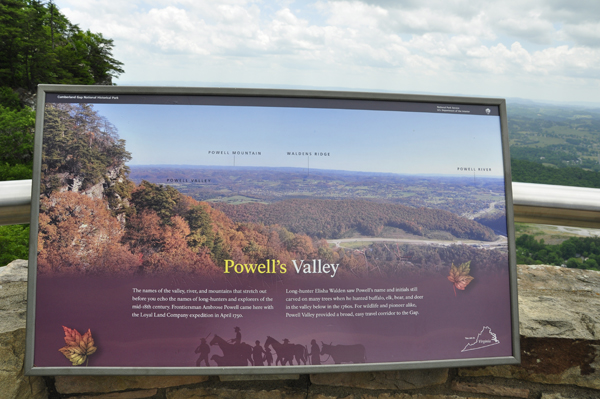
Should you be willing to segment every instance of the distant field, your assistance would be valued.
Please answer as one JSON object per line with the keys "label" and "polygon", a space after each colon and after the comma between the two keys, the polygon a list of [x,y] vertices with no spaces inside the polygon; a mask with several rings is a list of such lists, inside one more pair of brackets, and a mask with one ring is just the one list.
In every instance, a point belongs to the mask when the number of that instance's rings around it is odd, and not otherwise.
{"label": "distant field", "polygon": [[548,147],[548,153],[559,151],[579,156],[590,156],[597,155],[600,144],[600,110],[560,106],[509,104],[508,111],[509,132],[511,149],[520,147],[539,148]]}
{"label": "distant field", "polygon": [[218,202],[235,205],[239,204],[250,203],[261,203],[266,204],[266,202],[261,201],[257,199],[243,196],[236,195],[236,196],[227,197],[207,200],[207,202]]}
{"label": "distant field", "polygon": [[355,242],[344,242],[340,243],[340,246],[344,248],[353,249],[359,249],[366,248],[372,245],[374,243],[371,241],[357,241]]}
{"label": "distant field", "polygon": [[[534,104],[508,104],[508,120],[510,149],[512,162],[516,160],[536,163],[544,166],[546,170],[539,170],[530,166],[513,174],[513,181],[547,184],[555,184],[599,188],[600,174],[600,109]],[[594,172],[590,174],[578,174],[573,171],[558,170],[566,167]]]}
{"label": "distant field", "polygon": [[561,243],[572,237],[587,237],[600,236],[600,230],[596,229],[590,229],[561,226],[535,224],[523,223],[515,223],[515,233],[517,238],[524,234],[533,235],[537,241],[544,239],[545,244],[549,244],[556,245]]}
{"label": "distant field", "polygon": [[[378,236],[382,238],[405,239],[425,239],[426,237],[409,233],[401,229],[394,227],[389,226],[385,226],[382,231]],[[366,237],[355,229],[351,229],[344,233],[341,238],[345,239],[356,238],[358,239]],[[445,235],[449,240],[456,239],[452,235],[446,232],[440,232],[438,235],[445,233]]]}
{"label": "distant field", "polygon": [[[504,195],[503,179],[476,176],[475,181],[472,176],[458,177],[427,176],[429,177],[386,174],[353,173],[331,170],[312,170],[309,177],[304,169],[292,168],[218,168],[207,166],[150,165],[152,166],[132,166],[130,178],[138,184],[143,180],[158,184],[168,184],[182,193],[200,201],[237,205],[249,203],[273,203],[287,199],[314,198],[342,200],[347,199],[366,199],[407,205],[418,208],[422,207],[446,210],[459,215],[473,214],[487,208],[491,203],[502,199]],[[183,181],[171,183],[174,178]]]}

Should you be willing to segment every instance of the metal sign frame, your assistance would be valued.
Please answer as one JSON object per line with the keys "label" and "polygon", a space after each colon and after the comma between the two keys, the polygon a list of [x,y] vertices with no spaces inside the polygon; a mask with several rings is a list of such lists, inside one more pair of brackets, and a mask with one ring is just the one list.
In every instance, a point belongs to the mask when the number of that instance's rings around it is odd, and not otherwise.
{"label": "metal sign frame", "polygon": [[[514,226],[509,149],[505,99],[375,93],[254,89],[149,87],[49,85],[40,85],[38,89],[31,213],[28,296],[25,371],[26,375],[190,375],[318,373],[419,369],[514,364],[520,363],[520,357],[517,284]],[[463,358],[373,362],[353,364],[245,366],[183,367],[159,366],[72,366],[66,362],[64,366],[53,366],[36,365],[36,341],[36,327],[40,297],[38,293],[38,236],[40,209],[42,156],[44,140],[44,113],[48,96],[86,96],[92,104],[111,102],[109,96],[172,96],[171,104],[185,104],[188,99],[209,98],[211,104],[235,104],[238,98],[241,106],[302,107],[315,101],[320,102],[318,108],[326,104],[335,109],[340,102],[347,102],[348,109],[365,109],[365,104],[376,102],[380,110],[389,107],[394,110],[397,104],[441,105],[465,110],[484,107],[498,107],[497,119],[500,124],[504,185],[508,252],[506,270],[508,277],[509,299],[505,306],[510,307],[510,337],[512,354],[503,356],[479,357],[475,354],[471,357]],[[232,322],[227,324],[227,332],[233,326]],[[62,330],[58,334],[62,340]],[[74,102],[83,102],[77,98]]]}

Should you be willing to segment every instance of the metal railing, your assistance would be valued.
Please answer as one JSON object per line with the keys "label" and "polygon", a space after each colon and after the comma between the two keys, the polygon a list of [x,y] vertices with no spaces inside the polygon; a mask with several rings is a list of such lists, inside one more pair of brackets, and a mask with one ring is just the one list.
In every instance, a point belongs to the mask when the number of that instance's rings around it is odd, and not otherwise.
{"label": "metal railing", "polygon": [[512,182],[513,194],[514,218],[516,222],[545,224],[592,228],[600,228],[600,189],[527,183],[518,183]]}
{"label": "metal railing", "polygon": [[[594,228],[600,228],[600,189],[524,183],[512,183],[515,222],[520,222]],[[31,190],[32,180],[11,181],[0,182],[0,225],[30,223]]]}
{"label": "metal railing", "polygon": [[17,180],[15,181],[4,181],[0,182],[0,225],[19,224],[30,223],[30,219],[32,184],[32,180]]}

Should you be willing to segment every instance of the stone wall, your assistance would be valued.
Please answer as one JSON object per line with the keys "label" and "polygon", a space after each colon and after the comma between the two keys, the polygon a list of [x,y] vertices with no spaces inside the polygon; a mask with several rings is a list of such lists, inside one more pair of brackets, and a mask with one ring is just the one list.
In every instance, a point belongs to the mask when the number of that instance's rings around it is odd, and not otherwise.
{"label": "stone wall", "polygon": [[207,398],[244,399],[458,399],[462,398],[595,399],[600,398],[600,273],[547,266],[518,266],[520,324],[522,359],[521,366],[504,366],[383,372],[318,374],[310,375],[144,377],[125,376],[103,377],[74,376],[28,377],[23,376],[27,262],[16,261],[0,270],[0,397],[8,399],[18,398],[131,399],[143,398],[166,399]]}

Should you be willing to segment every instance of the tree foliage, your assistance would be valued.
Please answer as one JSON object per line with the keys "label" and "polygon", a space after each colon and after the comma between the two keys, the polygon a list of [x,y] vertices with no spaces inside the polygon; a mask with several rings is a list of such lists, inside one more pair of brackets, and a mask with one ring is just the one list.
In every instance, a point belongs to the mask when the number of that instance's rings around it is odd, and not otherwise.
{"label": "tree foliage", "polygon": [[123,73],[122,63],[112,57],[113,41],[105,38],[100,34],[82,30],[63,15],[52,2],[46,3],[34,0],[3,0],[0,4],[0,86],[15,88],[23,88],[32,92],[39,83],[52,84],[111,84],[111,78]]}
{"label": "tree foliage", "polygon": [[[32,93],[40,83],[51,84],[112,84],[112,79],[123,72],[122,63],[112,57],[113,41],[90,31],[84,31],[67,19],[52,2],[44,3],[34,0],[1,0],[0,5],[0,181],[32,179],[33,133],[35,112],[24,106],[22,99],[17,93]],[[27,251],[22,248],[22,241],[28,238],[28,226],[2,226],[0,230],[0,265],[5,265],[6,259],[27,258]],[[107,173],[102,168],[102,163],[87,163],[85,161],[76,166],[82,169],[86,180],[84,184],[99,180],[99,175]],[[112,192],[109,201],[112,210],[122,206],[120,199],[132,187],[124,180],[108,188]],[[59,175],[52,175],[46,182],[47,194],[60,184]],[[113,148],[118,153],[108,154],[114,159],[128,155],[119,151],[124,146],[114,143]]]}
{"label": "tree foliage", "polygon": [[512,159],[511,163],[512,181],[532,183],[560,185],[581,187],[600,188],[600,172],[589,171],[576,167],[548,167],[538,163],[526,160]]}
{"label": "tree foliage", "polygon": [[537,241],[532,235],[524,234],[516,239],[517,251],[517,262],[521,264],[547,264],[560,266],[564,265],[570,268],[577,268],[584,269],[599,270],[598,265],[600,262],[600,237],[588,237],[582,238],[576,237],[572,237],[558,245],[545,244],[544,240]]}
{"label": "tree foliage", "polygon": [[6,226],[0,226],[0,265],[3,266],[17,259],[28,259],[29,243],[29,225],[8,225]]}
{"label": "tree foliage", "polygon": [[175,216],[175,210],[181,199],[181,195],[174,187],[154,184],[147,181],[143,181],[132,194],[131,201],[137,211],[152,210],[157,214],[163,223],[169,223],[172,216]]}
{"label": "tree foliage", "polygon": [[236,222],[263,223],[267,225],[276,224],[283,226],[293,232],[319,238],[341,238],[343,234],[352,229],[356,229],[364,235],[378,236],[385,226],[396,227],[416,235],[423,235],[431,231],[440,230],[447,231],[457,237],[481,240],[493,240],[495,237],[491,229],[473,221],[458,216],[450,212],[436,209],[416,208],[398,204],[382,203],[364,200],[289,199],[269,204],[250,203],[237,205],[217,204],[219,208]]}
{"label": "tree foliage", "polygon": [[354,250],[330,246],[328,242],[302,233],[294,233],[277,224],[234,222],[221,211],[180,193],[172,187],[145,182],[134,188],[131,198],[131,211],[121,217],[110,212],[107,198],[93,199],[81,192],[53,192],[41,201],[38,247],[39,253],[38,262],[42,273],[61,274],[68,273],[170,275],[198,275],[211,278],[226,278],[223,269],[228,258],[235,263],[267,264],[276,260],[288,265],[290,273],[283,276],[272,276],[268,278],[298,278],[292,270],[292,260],[320,259],[326,262],[339,264],[339,277],[362,278],[372,274],[379,277],[388,277],[414,273],[438,274],[440,270],[447,269],[451,264],[468,262],[479,270],[505,270],[507,262],[506,254],[462,246],[453,246],[449,248],[435,248],[404,245],[401,251],[397,245],[391,250],[387,243],[375,244],[366,249]]}
{"label": "tree foliage", "polygon": [[139,259],[120,243],[124,231],[118,220],[111,215],[103,199],[93,199],[75,192],[52,193],[48,198],[42,200],[40,206],[40,218],[38,240],[38,267],[41,273],[95,273],[130,274],[136,271],[139,266]]}
{"label": "tree foliage", "polygon": [[0,105],[0,181],[7,180],[31,179],[32,175],[33,142],[35,119],[35,113],[31,110],[27,108],[19,109],[11,109]]}
{"label": "tree foliage", "polygon": [[123,164],[132,157],[125,149],[125,141],[118,138],[117,130],[107,119],[101,116],[88,104],[47,104],[45,112],[44,141],[41,174],[41,192],[47,195],[62,186],[68,185],[70,190],[83,190],[100,182],[108,172],[124,175],[127,171]]}

